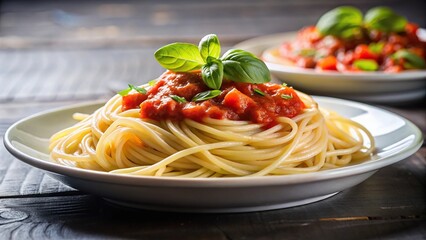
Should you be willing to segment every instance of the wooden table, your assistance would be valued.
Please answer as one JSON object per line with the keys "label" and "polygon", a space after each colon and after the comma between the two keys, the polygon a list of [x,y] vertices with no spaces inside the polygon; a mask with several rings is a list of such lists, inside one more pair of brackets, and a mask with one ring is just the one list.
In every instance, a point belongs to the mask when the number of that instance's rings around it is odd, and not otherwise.
{"label": "wooden table", "polygon": [[[0,8],[0,136],[15,121],[40,111],[84,101],[100,99],[106,100],[113,95],[116,89],[124,88],[127,83],[140,83],[149,81],[159,75],[164,70],[154,61],[153,53],[159,46],[179,40],[195,42],[207,33],[218,33],[224,49],[251,37],[280,32],[293,31],[313,22],[325,11],[340,4],[355,4],[364,10],[377,5],[389,5],[426,28],[425,2],[420,0],[394,1],[334,1],[320,2],[304,0],[295,2],[273,1],[243,1],[233,2],[223,0],[212,2],[185,1],[178,4],[172,1],[164,0],[149,3],[129,2],[55,2],[41,1],[36,5],[29,2],[2,2]],[[374,239],[426,239],[426,148],[424,144],[417,153],[401,162],[382,169],[366,181],[329,199],[308,205],[272,211],[231,214],[195,214],[160,212],[130,209],[111,204],[99,197],[70,188],[46,175],[42,171],[24,164],[9,154],[1,143],[0,148],[0,239],[120,239],[124,238],[151,239]],[[426,134],[426,112],[420,101],[410,106],[379,106],[402,115],[413,122]]]}

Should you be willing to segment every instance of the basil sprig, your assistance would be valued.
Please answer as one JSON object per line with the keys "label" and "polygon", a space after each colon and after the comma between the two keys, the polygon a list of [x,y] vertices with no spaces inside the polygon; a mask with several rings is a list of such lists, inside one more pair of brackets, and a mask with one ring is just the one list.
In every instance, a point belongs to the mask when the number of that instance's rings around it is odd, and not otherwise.
{"label": "basil sprig", "polygon": [[218,96],[222,93],[221,92],[220,90],[211,90],[207,91],[201,92],[195,95],[192,99],[193,102],[202,101],[207,100]]}
{"label": "basil sprig", "polygon": [[142,94],[146,94],[147,93],[146,89],[135,86],[131,84],[128,84],[128,88],[120,91],[118,93],[119,95],[124,96],[128,95],[130,91],[134,90]]}
{"label": "basil sprig", "polygon": [[266,94],[264,92],[257,88],[254,88],[253,91],[257,94],[261,96],[265,96]]}
{"label": "basil sprig", "polygon": [[422,69],[426,68],[426,63],[424,59],[413,53],[408,50],[404,49],[400,49],[402,50],[399,50],[392,55],[392,58],[397,60],[402,59],[406,60],[405,61],[404,66],[406,69]]}
{"label": "basil sprig", "polygon": [[331,35],[343,38],[351,38],[363,32],[364,29],[371,30],[377,30],[385,32],[399,32],[403,31],[407,23],[407,19],[404,17],[396,13],[391,9],[387,7],[376,7],[371,9],[363,16],[361,11],[357,8],[349,6],[342,6],[331,10],[321,16],[316,25],[319,32],[323,35]]}
{"label": "basil sprig", "polygon": [[219,40],[215,34],[210,34],[202,38],[198,46],[187,43],[175,43],[167,45],[157,50],[154,55],[160,65],[169,70],[179,72],[186,72],[201,69],[203,82],[211,89],[220,89],[224,77],[232,81],[252,83],[262,83],[271,81],[269,69],[266,67],[265,63],[252,54],[243,50],[232,49],[228,51],[221,57],[219,57],[221,49]]}
{"label": "basil sprig", "polygon": [[342,6],[331,10],[326,13],[320,17],[318,21],[316,26],[320,33],[324,35],[332,35],[344,38],[349,38],[351,37],[360,31],[363,21],[362,14],[360,10],[354,7],[348,6]]}
{"label": "basil sprig", "polygon": [[382,52],[385,45],[385,43],[383,42],[376,42],[378,43],[373,42],[368,45],[368,49],[374,53],[379,54]]}
{"label": "basil sprig", "polygon": [[270,73],[264,62],[257,58],[253,54],[243,50],[235,49],[231,49],[224,54],[221,59],[222,59],[224,67],[224,76],[227,78],[237,82],[256,83],[264,83],[270,81]]}
{"label": "basil sprig", "polygon": [[185,98],[183,97],[181,97],[177,95],[170,95],[170,99],[171,98],[175,101],[181,103],[185,103],[187,102]]}
{"label": "basil sprig", "polygon": [[202,78],[204,82],[209,88],[214,89],[220,89],[222,83],[223,75],[223,69],[224,67],[222,61],[213,57],[209,56],[207,58],[207,62],[206,64],[202,66]]}

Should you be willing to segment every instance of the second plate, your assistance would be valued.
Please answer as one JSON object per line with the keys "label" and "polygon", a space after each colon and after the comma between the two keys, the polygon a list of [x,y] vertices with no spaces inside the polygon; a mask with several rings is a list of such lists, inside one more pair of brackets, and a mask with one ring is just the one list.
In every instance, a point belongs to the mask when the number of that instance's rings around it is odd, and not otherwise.
{"label": "second plate", "polygon": [[282,81],[300,90],[310,94],[331,96],[367,102],[391,104],[404,103],[420,99],[426,97],[426,71],[408,71],[396,74],[392,73],[375,72],[351,73],[343,73],[331,71],[318,71],[311,69],[305,69],[287,64],[284,61],[280,62],[273,62],[271,52],[265,55],[265,50],[272,50],[272,55],[274,49],[284,42],[294,40],[296,32],[289,32],[259,37],[247,40],[236,45],[235,48],[246,50],[262,58],[265,62],[273,75]]}

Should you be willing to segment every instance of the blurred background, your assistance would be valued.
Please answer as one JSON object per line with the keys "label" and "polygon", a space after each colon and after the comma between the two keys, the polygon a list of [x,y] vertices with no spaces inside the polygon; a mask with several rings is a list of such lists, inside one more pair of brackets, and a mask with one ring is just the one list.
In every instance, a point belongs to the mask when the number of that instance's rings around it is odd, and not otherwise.
{"label": "blurred background", "polygon": [[159,47],[170,42],[181,41],[197,43],[201,37],[209,33],[216,33],[219,37],[224,50],[243,40],[263,35],[297,30],[306,25],[313,25],[323,13],[337,6],[344,5],[353,5],[365,11],[372,7],[382,5],[391,7],[410,21],[418,23],[422,27],[426,27],[426,0],[327,0],[323,1],[307,0],[288,1],[280,0],[261,0],[238,1],[226,0],[204,1],[187,0],[181,1],[166,0],[152,1],[0,1],[0,102],[59,101],[105,98],[111,95],[115,89],[125,88],[127,83],[140,84],[157,77],[163,70],[153,59],[153,53]]}

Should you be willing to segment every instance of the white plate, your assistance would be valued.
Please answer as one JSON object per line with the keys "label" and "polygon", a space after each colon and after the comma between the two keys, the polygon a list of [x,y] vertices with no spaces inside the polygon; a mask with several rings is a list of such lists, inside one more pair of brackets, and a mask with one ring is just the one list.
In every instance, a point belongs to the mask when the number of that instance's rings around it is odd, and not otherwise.
{"label": "white plate", "polygon": [[405,103],[426,97],[426,70],[412,70],[399,73],[369,72],[352,72],[318,71],[311,69],[306,69],[286,64],[284,60],[282,63],[274,63],[271,59],[270,54],[264,55],[265,50],[277,48],[284,42],[294,40],[296,32],[285,33],[263,36],[247,40],[236,45],[235,48],[243,49],[263,58],[266,64],[274,76],[299,90],[303,91],[310,94],[325,95],[348,99],[378,103],[388,103],[392,104]]}
{"label": "white plate", "polygon": [[399,161],[415,153],[420,147],[423,141],[422,134],[416,126],[402,117],[378,108],[363,104],[349,101],[323,97],[315,97],[320,106],[337,111],[343,115],[363,124],[372,132],[377,143],[377,153],[369,160],[360,164],[344,167],[337,169],[297,175],[243,178],[199,179],[182,179],[118,175],[102,172],[81,169],[60,165],[49,161],[48,144],[48,138],[57,131],[71,125],[76,122],[70,118],[74,112],[90,113],[99,107],[101,103],[89,103],[67,107],[34,115],[17,122],[6,131],[4,141],[6,148],[17,158],[37,168],[45,170],[53,177],[74,188],[101,196],[111,201],[124,205],[147,209],[194,212],[239,212],[265,210],[290,207],[309,203],[324,199],[362,182],[373,174],[379,169]]}

